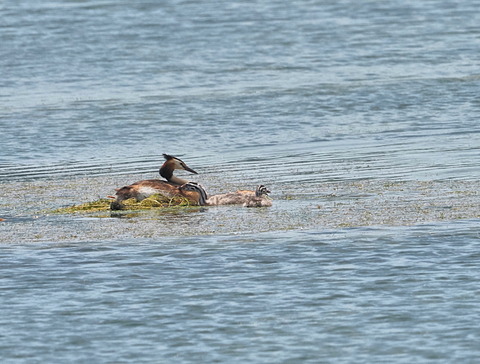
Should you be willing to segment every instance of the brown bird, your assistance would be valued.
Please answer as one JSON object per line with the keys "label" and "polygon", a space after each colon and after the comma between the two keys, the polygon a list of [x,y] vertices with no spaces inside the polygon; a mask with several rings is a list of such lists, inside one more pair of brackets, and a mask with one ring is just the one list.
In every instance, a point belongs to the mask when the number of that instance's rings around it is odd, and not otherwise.
{"label": "brown bird", "polygon": [[197,172],[190,168],[180,159],[170,155],[164,154],[163,155],[166,160],[159,170],[160,175],[166,179],[166,181],[155,179],[137,181],[133,184],[116,189],[116,194],[115,201],[111,203],[111,210],[123,209],[123,201],[130,198],[135,198],[138,202],[154,194],[161,194],[170,198],[177,195],[181,195],[188,198],[188,192],[191,192],[192,187],[190,186],[181,187],[189,183],[187,181],[173,175],[174,169],[180,169],[188,171],[197,175]]}

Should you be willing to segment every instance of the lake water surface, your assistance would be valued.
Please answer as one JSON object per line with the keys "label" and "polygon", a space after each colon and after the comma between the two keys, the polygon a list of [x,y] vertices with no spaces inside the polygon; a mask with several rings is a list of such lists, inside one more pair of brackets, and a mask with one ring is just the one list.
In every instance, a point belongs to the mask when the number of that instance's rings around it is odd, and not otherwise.
{"label": "lake water surface", "polygon": [[[353,363],[476,363],[480,358],[479,297],[480,289],[480,181],[480,97],[480,12],[473,1],[225,1],[28,1],[0,3],[0,219],[0,357],[3,363],[151,363],[156,362]],[[267,185],[272,192],[272,208],[250,209],[234,206],[164,210],[114,216],[108,213],[67,215],[51,213],[55,209],[112,195],[115,189],[141,179],[157,178],[163,152],[182,158],[199,175],[177,174],[203,184],[210,194]]]}

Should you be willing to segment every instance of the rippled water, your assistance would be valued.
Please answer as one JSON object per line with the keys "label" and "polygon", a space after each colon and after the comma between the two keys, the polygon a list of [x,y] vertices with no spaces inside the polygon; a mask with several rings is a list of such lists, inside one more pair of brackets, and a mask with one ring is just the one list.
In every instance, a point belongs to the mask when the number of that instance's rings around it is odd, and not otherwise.
{"label": "rippled water", "polygon": [[469,224],[459,223],[403,229],[371,229],[274,233],[257,235],[169,238],[154,242],[147,239],[121,243],[111,241],[10,246],[2,249],[1,285],[2,299],[2,355],[14,361],[79,362],[156,362],[163,361],[188,362],[243,361],[264,362],[409,362],[474,362],[478,355],[478,259],[478,229]]}
{"label": "rippled water", "polygon": [[[478,264],[480,117],[479,84],[480,15],[474,2],[438,1],[294,1],[286,2],[98,1],[29,1],[0,3],[0,187],[0,306],[0,357],[3,362],[297,362],[372,363],[478,362]],[[179,156],[200,174],[190,177],[215,193],[266,184],[272,190],[273,208],[247,209],[236,207],[195,208],[120,215],[101,214],[57,215],[53,210],[111,195],[115,188],[145,178],[155,178],[164,152]]]}

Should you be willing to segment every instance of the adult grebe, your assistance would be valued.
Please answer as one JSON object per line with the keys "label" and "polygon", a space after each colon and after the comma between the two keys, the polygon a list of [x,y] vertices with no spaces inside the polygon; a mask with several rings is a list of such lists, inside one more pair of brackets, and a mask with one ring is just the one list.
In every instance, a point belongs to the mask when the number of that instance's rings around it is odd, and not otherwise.
{"label": "adult grebe", "polygon": [[166,179],[166,180],[172,184],[180,185],[190,182],[172,175],[175,169],[180,169],[188,171],[194,174],[199,174],[189,167],[180,159],[170,155],[164,154],[163,155],[166,160],[159,170],[160,175]]}
{"label": "adult grebe", "polygon": [[154,194],[161,194],[167,197],[172,197],[176,195],[181,195],[179,187],[189,182],[173,175],[173,171],[176,169],[182,169],[198,175],[198,173],[189,167],[180,159],[170,155],[164,154],[163,155],[166,160],[159,170],[160,175],[166,179],[167,181],[156,179],[138,181],[128,186],[125,186],[116,190],[116,199],[111,205],[112,210],[124,208],[123,207],[122,201],[131,198],[135,198],[138,202]]}
{"label": "adult grebe", "polygon": [[206,201],[206,205],[227,205],[240,204],[246,207],[267,207],[272,206],[272,201],[267,197],[270,192],[263,184],[257,187],[256,191],[242,190],[235,192],[229,193],[210,196]]}

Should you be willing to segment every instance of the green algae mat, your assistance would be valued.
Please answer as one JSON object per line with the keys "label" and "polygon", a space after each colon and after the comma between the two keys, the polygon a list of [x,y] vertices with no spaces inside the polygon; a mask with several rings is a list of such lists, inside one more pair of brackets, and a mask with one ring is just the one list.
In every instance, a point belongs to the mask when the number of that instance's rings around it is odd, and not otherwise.
{"label": "green algae mat", "polygon": [[[171,198],[166,197],[160,194],[155,194],[139,202],[135,198],[128,199],[123,201],[124,208],[119,211],[138,211],[172,207],[184,207],[191,206],[190,202],[185,198],[181,196],[175,196]],[[63,214],[88,213],[108,211],[112,211],[110,206],[113,201],[114,200],[105,198],[77,205],[74,205],[53,210],[52,213]]]}

